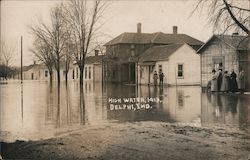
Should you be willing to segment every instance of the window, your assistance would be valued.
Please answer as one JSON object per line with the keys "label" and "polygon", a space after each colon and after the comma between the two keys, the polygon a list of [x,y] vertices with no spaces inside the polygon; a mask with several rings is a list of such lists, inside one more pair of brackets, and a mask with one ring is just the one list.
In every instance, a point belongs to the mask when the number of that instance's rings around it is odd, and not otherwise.
{"label": "window", "polygon": [[177,72],[178,78],[183,78],[183,64],[178,64],[178,74]]}
{"label": "window", "polygon": [[77,67],[76,70],[76,79],[78,79],[78,73],[79,75],[78,71],[79,72]]}
{"label": "window", "polygon": [[135,55],[135,51],[133,50],[131,50],[131,57],[134,57]]}
{"label": "window", "polygon": [[135,44],[131,44],[131,49],[135,49]]}
{"label": "window", "polygon": [[72,78],[73,80],[75,76],[74,73],[74,68],[72,71]]}
{"label": "window", "polygon": [[85,79],[87,79],[87,67],[85,67]]}
{"label": "window", "polygon": [[45,77],[48,77],[48,72],[49,71],[45,70]]}
{"label": "window", "polygon": [[91,79],[91,67],[89,67],[89,79]]}

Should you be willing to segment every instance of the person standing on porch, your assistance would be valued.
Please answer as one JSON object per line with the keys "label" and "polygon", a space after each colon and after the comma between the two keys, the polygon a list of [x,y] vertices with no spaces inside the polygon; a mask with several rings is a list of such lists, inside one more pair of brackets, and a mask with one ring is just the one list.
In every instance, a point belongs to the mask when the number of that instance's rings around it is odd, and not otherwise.
{"label": "person standing on porch", "polygon": [[157,71],[154,71],[153,79],[154,81],[154,86],[156,87],[158,83],[157,80],[158,80],[158,76]]}
{"label": "person standing on porch", "polygon": [[221,90],[219,91],[224,92],[228,92],[229,90],[229,86],[230,74],[229,76],[228,71],[225,71],[223,75],[221,87]]}
{"label": "person standing on porch", "polygon": [[219,69],[216,74],[217,74],[217,90],[218,92],[222,90],[219,89],[221,89],[222,81],[223,78],[222,73],[222,69]]}
{"label": "person standing on porch", "polygon": [[217,75],[215,69],[212,70],[211,84],[211,92],[216,92],[217,90]]}
{"label": "person standing on porch", "polygon": [[163,86],[163,80],[165,76],[163,72],[160,72],[159,77],[160,81],[160,85]]}
{"label": "person standing on porch", "polygon": [[245,89],[245,77],[244,70],[241,70],[239,74],[239,79],[238,83],[239,81],[238,86],[239,84],[238,88],[239,86],[239,92],[240,90],[241,94],[243,94]]}
{"label": "person standing on porch", "polygon": [[229,87],[230,92],[234,93],[238,91],[238,87],[236,79],[237,77],[236,73],[235,73],[233,69],[232,72],[230,76],[230,80]]}

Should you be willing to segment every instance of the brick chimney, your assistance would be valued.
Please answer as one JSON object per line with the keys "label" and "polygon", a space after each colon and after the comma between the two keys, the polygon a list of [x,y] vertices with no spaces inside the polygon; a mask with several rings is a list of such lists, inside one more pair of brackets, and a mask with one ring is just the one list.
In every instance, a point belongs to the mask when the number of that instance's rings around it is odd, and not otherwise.
{"label": "brick chimney", "polygon": [[141,23],[137,23],[137,33],[141,33]]}
{"label": "brick chimney", "polygon": [[178,34],[178,27],[177,26],[173,26],[173,34]]}
{"label": "brick chimney", "polygon": [[99,54],[99,50],[95,50],[95,56],[98,56]]}

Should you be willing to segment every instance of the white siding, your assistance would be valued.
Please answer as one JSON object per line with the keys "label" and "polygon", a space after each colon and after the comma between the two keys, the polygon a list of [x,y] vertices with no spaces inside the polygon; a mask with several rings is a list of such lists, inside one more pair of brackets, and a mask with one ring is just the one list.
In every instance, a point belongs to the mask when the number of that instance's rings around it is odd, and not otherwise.
{"label": "white siding", "polygon": [[[196,51],[189,46],[185,44],[172,54],[169,58],[169,60],[168,67],[165,68],[168,68],[167,80],[170,85],[175,85],[177,82],[177,85],[200,85],[201,80],[200,71],[200,57],[196,52]],[[177,65],[179,64],[183,64],[183,71],[184,69],[183,75],[184,73],[183,78],[178,78],[177,73]]]}

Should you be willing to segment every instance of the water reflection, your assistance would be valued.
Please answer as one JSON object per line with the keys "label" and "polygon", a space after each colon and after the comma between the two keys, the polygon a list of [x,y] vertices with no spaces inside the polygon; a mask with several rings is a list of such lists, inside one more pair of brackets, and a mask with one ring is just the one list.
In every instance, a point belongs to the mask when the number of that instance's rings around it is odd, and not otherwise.
{"label": "water reflection", "polygon": [[250,126],[249,119],[250,108],[249,103],[249,95],[224,94],[215,93],[213,94],[210,93],[206,94],[202,94],[202,124],[206,126],[215,125],[220,125],[218,126],[224,125],[238,127],[242,129],[250,128],[248,127]]}
{"label": "water reflection", "polygon": [[[5,141],[9,141],[17,139],[28,139],[33,140],[42,138],[51,137],[74,130],[87,125],[100,124],[107,121],[114,122],[149,121],[155,121],[193,123],[200,124],[204,126],[225,125],[236,127],[243,129],[249,128],[250,122],[250,116],[249,95],[218,94],[202,93],[200,87],[170,87],[158,88],[147,86],[124,85],[95,83],[87,82],[81,87],[78,82],[70,82],[68,85],[62,84],[58,86],[54,84],[50,86],[48,82],[26,81],[22,84],[14,82],[4,85],[0,85],[1,94],[0,97],[0,129],[1,133],[0,138]],[[134,109],[128,108],[111,108],[112,103],[108,99],[113,98],[121,99],[121,107],[124,103],[128,106],[134,105]],[[146,101],[134,102],[122,102],[123,98],[136,98],[143,99]]]}
{"label": "water reflection", "polygon": [[[140,86],[137,92],[137,86],[116,85],[112,85],[108,90],[108,97],[117,98],[130,98],[128,97],[136,98],[136,97],[145,99],[150,98],[159,98],[160,103],[149,101],[148,103],[151,107],[148,109],[134,109],[136,110],[130,109],[110,109],[110,103],[106,104],[108,105],[108,119],[114,119],[120,121],[153,121],[176,122],[184,122],[189,123],[197,121],[200,121],[200,117],[201,109],[200,110],[201,99],[196,97],[199,97],[201,93],[199,87],[172,87],[158,88],[146,86]],[[136,106],[136,101],[133,105]]]}

